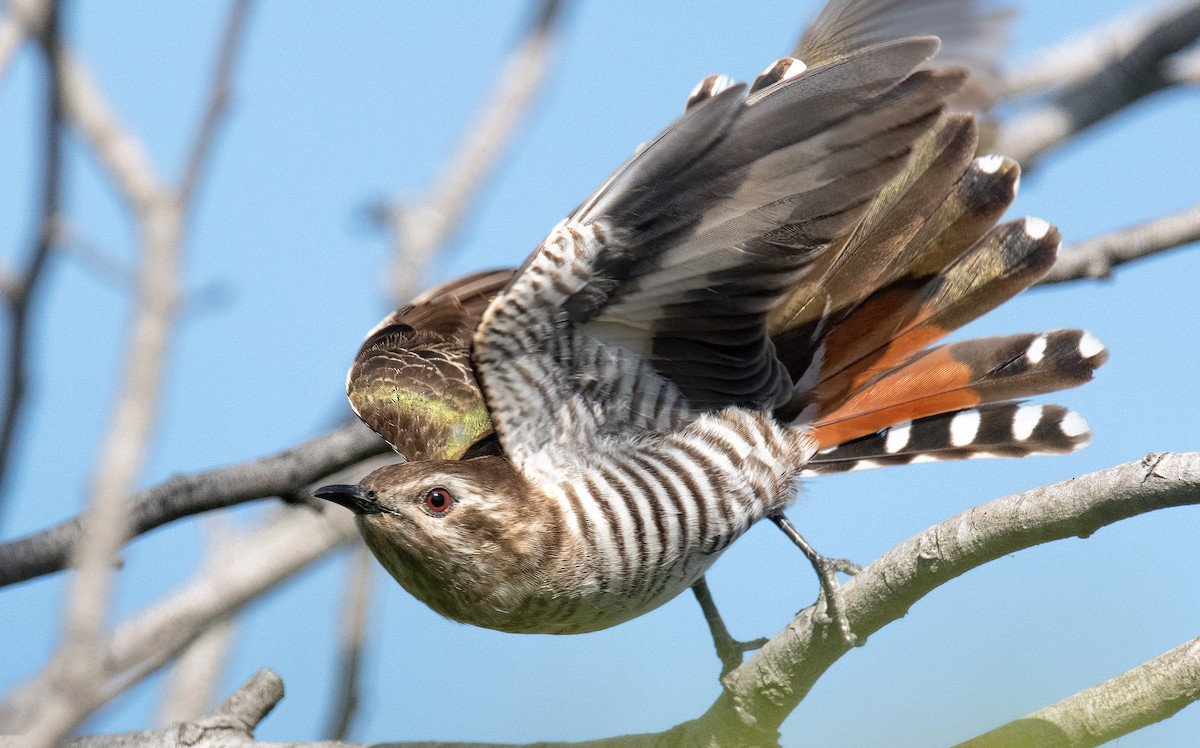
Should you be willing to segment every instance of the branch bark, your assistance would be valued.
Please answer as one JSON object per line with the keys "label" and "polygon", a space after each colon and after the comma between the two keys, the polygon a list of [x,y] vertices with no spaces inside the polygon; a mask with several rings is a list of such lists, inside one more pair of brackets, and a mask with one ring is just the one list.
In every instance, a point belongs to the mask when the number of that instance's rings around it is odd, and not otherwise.
{"label": "branch bark", "polygon": [[1143,98],[1172,84],[1167,59],[1200,38],[1200,2],[1192,1],[1166,12],[1127,48],[1114,50],[1092,74],[1068,86],[1048,102],[1018,116],[1002,128],[995,150],[1018,161],[1028,170],[1048,151],[1061,145],[1081,131],[1129,106]]}
{"label": "branch bark", "polygon": [[1165,216],[1116,232],[1084,241],[1061,250],[1054,268],[1038,283],[1051,284],[1087,278],[1109,278],[1115,268],[1126,263],[1200,241],[1200,204],[1177,213]]}
{"label": "branch bark", "polygon": [[1192,640],[1129,671],[1027,716],[961,744],[958,748],[1001,748],[1013,746],[1098,746],[1169,717],[1200,699],[1200,638]]}
{"label": "branch bark", "polygon": [[[55,239],[60,206],[63,165],[63,146],[60,23],[57,2],[46,6],[46,16],[40,19],[41,39],[47,77],[43,138],[44,157],[38,227],[25,270],[5,288],[9,314],[7,379],[0,430],[0,519],[2,521],[12,454],[25,403],[30,370],[28,347],[30,335],[30,312],[37,297]],[[8,16],[0,33],[0,68],[8,56],[2,48],[10,38],[20,39],[18,21]]]}
{"label": "branch bark", "polygon": [[[387,445],[365,426],[357,422],[273,456],[225,468],[172,478],[164,483],[135,495],[125,502],[130,522],[130,538],[181,518],[258,499],[280,496],[287,498],[298,497],[307,485],[367,458],[387,451]],[[77,517],[54,527],[0,546],[0,587],[64,569],[82,531],[82,519]]]}

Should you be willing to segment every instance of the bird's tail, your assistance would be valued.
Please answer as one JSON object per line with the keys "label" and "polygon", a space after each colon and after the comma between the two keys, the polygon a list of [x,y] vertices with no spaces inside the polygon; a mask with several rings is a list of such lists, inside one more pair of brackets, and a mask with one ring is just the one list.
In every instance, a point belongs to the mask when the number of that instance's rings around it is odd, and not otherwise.
{"label": "bird's tail", "polygon": [[1105,348],[1089,333],[1070,330],[969,340],[930,348],[932,344],[1031,285],[1052,267],[1061,240],[1058,231],[1041,219],[1031,218],[995,225],[1016,194],[1020,174],[1016,162],[997,156],[975,157],[978,136],[970,115],[949,115],[917,145],[905,170],[882,191],[847,239],[824,254],[768,320],[773,343],[795,382],[793,398],[779,412],[790,421],[807,425],[821,452],[809,463],[808,473],[831,472],[924,460],[1071,452],[1087,444],[1090,434],[1082,418],[1057,406],[1021,405],[1019,399],[1083,384],[1108,357]]}

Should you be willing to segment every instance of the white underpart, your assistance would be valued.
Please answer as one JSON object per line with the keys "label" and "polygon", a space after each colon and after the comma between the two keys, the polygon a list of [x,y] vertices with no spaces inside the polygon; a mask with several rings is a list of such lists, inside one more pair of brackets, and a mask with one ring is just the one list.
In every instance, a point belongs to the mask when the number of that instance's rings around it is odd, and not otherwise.
{"label": "white underpart", "polygon": [[892,427],[888,432],[884,446],[886,453],[893,454],[903,449],[908,444],[911,434],[911,420]]}
{"label": "white underpart", "polygon": [[1085,331],[1081,337],[1078,346],[1080,354],[1084,359],[1089,359],[1096,356],[1105,351],[1105,346],[1093,335],[1089,332]]}
{"label": "white underpart", "polygon": [[1043,219],[1031,216],[1024,219],[1026,233],[1035,239],[1040,239],[1046,236],[1050,229],[1050,224]]}
{"label": "white underpart", "polygon": [[1089,427],[1083,416],[1076,412],[1071,411],[1064,417],[1060,423],[1060,428],[1063,433],[1070,437],[1077,437],[1087,433],[1089,431]]}
{"label": "white underpart", "polygon": [[1012,427],[1014,437],[1019,441],[1023,441],[1029,438],[1039,423],[1043,415],[1043,405],[1026,405],[1019,408],[1015,414]]}
{"label": "white underpart", "polygon": [[1047,338],[1044,334],[1036,337],[1032,342],[1026,352],[1026,356],[1032,364],[1040,363],[1044,357],[1047,345]]}
{"label": "white underpart", "polygon": [[950,438],[952,446],[959,447],[968,445],[975,439],[981,419],[979,411],[974,409],[969,409],[956,414],[952,419],[950,425]]}

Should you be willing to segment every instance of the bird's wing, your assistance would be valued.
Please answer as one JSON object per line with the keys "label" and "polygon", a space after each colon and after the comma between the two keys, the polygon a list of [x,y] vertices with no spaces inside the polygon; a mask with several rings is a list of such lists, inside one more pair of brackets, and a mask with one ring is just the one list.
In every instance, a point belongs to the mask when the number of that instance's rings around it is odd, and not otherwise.
{"label": "bird's wing", "polygon": [[434,288],[385,318],[366,337],[347,376],[347,393],[355,414],[409,460],[432,459],[458,459],[492,435],[493,429],[470,359],[471,337],[488,303],[512,279],[512,269],[473,274]]}
{"label": "bird's wing", "polygon": [[825,250],[843,243],[881,187],[902,169],[914,141],[938,121],[945,98],[959,89],[961,72],[918,70],[937,50],[936,38],[909,38],[855,51],[808,70],[791,60],[775,64],[748,89],[708,78],[693,96],[684,115],[643,148],[552,232],[488,309],[475,336],[474,359],[505,451],[519,460],[570,434],[672,427],[678,415],[743,403],[770,408],[788,399],[793,383],[769,340],[765,317],[804,276],[806,270]]}
{"label": "bird's wing", "polygon": [[993,106],[1000,94],[1001,80],[999,62],[1008,45],[1008,22],[1013,15],[1012,9],[1000,8],[989,0],[830,0],[798,42],[794,56],[810,66],[823,64],[863,47],[912,36],[931,35],[939,37],[943,44],[933,65],[940,67],[958,67],[968,70],[970,74],[964,87],[949,103],[950,109],[981,114]]}

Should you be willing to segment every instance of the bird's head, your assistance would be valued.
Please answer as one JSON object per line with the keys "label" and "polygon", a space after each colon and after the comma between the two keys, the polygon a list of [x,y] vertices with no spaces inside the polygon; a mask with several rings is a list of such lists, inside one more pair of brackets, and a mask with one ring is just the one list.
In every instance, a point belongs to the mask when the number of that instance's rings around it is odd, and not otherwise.
{"label": "bird's head", "polygon": [[557,505],[530,485],[505,457],[487,457],[470,460],[433,460],[390,465],[376,470],[357,485],[330,485],[316,491],[315,496],[344,506],[355,512],[362,535],[379,561],[403,587],[442,615],[464,622],[505,630],[520,630],[520,611],[530,603],[529,597],[560,564],[565,540],[564,519]]}

